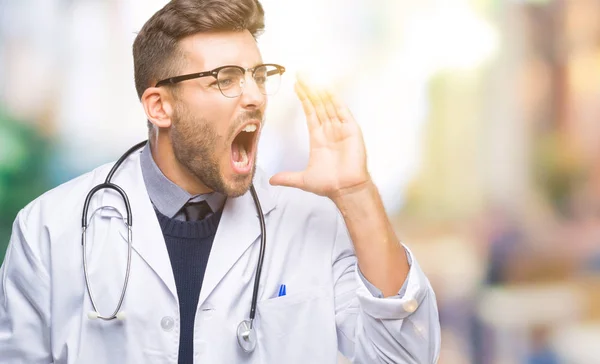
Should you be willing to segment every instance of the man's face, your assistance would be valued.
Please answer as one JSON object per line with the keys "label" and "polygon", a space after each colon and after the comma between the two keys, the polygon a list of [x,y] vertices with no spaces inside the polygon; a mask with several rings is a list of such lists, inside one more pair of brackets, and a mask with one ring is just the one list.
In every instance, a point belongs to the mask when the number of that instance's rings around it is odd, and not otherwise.
{"label": "man's face", "polygon": [[[241,96],[234,98],[226,98],[216,85],[216,79],[212,76],[184,81],[178,84],[170,134],[175,157],[179,163],[208,188],[231,197],[240,196],[248,190],[254,176],[258,141],[267,102],[266,96],[261,93],[252,78],[251,73],[247,72],[245,85]],[[246,68],[251,68],[263,62],[255,40],[248,31],[199,34],[185,38],[179,44],[185,55],[185,65],[180,74],[208,71],[224,65],[236,65]]]}

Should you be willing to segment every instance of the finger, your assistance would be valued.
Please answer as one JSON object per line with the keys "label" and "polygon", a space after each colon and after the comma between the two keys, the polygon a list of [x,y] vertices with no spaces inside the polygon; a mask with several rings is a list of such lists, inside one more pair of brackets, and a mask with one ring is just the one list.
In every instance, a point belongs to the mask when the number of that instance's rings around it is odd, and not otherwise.
{"label": "finger", "polygon": [[307,82],[304,77],[298,77],[298,83],[300,87],[307,95],[309,99],[312,104],[320,123],[329,122],[329,118],[323,102],[316,87],[315,87]]}
{"label": "finger", "polygon": [[304,177],[302,172],[280,172],[271,177],[269,181],[271,185],[276,186],[280,186],[293,187],[301,189],[304,189],[305,184],[304,181]]}
{"label": "finger", "polygon": [[319,91],[315,89],[311,89],[309,96],[315,108],[317,115],[321,123],[326,123],[331,121],[329,118],[325,105],[321,97],[321,95]]}
{"label": "finger", "polygon": [[336,112],[337,116],[341,122],[345,122],[354,121],[353,116],[348,108],[338,95],[332,91],[328,89],[328,97],[331,101]]}
{"label": "finger", "polygon": [[309,130],[313,129],[315,127],[320,125],[320,123],[315,110],[312,103],[309,99],[305,91],[296,83],[294,89],[302,105],[302,107],[306,117]]}
{"label": "finger", "polygon": [[324,102],[325,108],[329,118],[332,122],[342,122],[342,121],[338,116],[337,111],[331,98],[332,93],[329,89],[325,89],[321,95],[321,97]]}

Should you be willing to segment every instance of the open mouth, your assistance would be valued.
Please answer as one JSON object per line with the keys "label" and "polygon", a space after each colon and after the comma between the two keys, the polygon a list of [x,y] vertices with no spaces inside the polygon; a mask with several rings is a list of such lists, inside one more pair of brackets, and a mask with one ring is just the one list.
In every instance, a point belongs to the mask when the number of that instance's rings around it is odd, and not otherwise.
{"label": "open mouth", "polygon": [[259,125],[255,123],[249,123],[243,128],[233,140],[231,148],[231,158],[234,171],[241,174],[250,172],[253,163],[256,138],[258,134],[258,129]]}

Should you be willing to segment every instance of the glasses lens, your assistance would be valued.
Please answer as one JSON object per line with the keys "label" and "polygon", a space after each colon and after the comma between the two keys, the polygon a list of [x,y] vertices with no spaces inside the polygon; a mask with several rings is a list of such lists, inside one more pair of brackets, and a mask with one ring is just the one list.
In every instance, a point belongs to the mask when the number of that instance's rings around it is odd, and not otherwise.
{"label": "glasses lens", "polygon": [[242,92],[244,81],[244,73],[241,69],[234,67],[227,67],[220,70],[217,75],[217,83],[219,88],[221,92],[224,96],[232,98],[240,96]]}
{"label": "glasses lens", "polygon": [[263,94],[267,95],[271,95],[275,94],[278,90],[280,85],[281,79],[281,74],[280,70],[276,67],[271,65],[265,65],[256,68],[254,72],[254,79],[257,85]]}

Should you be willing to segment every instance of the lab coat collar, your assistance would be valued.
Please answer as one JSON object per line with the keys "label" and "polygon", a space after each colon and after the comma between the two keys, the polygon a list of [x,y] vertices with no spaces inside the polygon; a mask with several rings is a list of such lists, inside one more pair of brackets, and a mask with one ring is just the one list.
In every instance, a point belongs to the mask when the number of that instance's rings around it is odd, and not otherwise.
{"label": "lab coat collar", "polygon": [[[174,297],[178,297],[170,260],[162,232],[148,194],[143,178],[140,161],[140,152],[136,152],[126,160],[114,175],[112,182],[122,187],[128,195],[132,211],[132,245],[134,250],[154,271],[161,279]],[[249,191],[240,197],[227,199],[211,251],[198,304],[201,305],[236,262],[253,243],[257,242],[260,234],[260,228],[258,215],[251,193]],[[265,218],[276,206],[275,197],[266,177],[262,171],[257,170],[254,180],[254,184]],[[104,190],[100,202],[97,206],[114,206],[122,216],[126,216],[126,211],[120,195],[112,190]],[[100,215],[108,217],[121,217],[116,212],[109,209],[103,209]],[[125,243],[128,237],[123,234]]]}
{"label": "lab coat collar", "polygon": [[[254,244],[260,242],[260,220],[250,190],[238,198],[229,198],[226,202],[209,258],[199,299],[198,306],[202,305],[216,287],[247,249]],[[274,189],[270,187],[263,172],[257,170],[254,180],[254,184],[265,218],[277,206],[273,194]]]}

